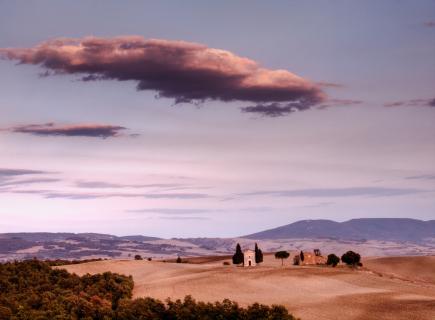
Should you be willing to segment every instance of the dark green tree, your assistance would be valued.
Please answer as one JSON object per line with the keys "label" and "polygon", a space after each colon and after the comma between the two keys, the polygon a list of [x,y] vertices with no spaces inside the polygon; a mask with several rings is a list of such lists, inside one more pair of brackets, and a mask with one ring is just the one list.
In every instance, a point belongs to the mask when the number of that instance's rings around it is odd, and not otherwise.
{"label": "dark green tree", "polygon": [[361,257],[359,254],[352,251],[349,251],[344,254],[343,254],[341,258],[342,262],[347,264],[348,265],[354,266],[359,265],[363,265],[360,263]]}
{"label": "dark green tree", "polygon": [[240,264],[244,262],[244,256],[239,243],[237,243],[236,250],[236,251],[232,258],[233,264]]}
{"label": "dark green tree", "polygon": [[304,259],[304,254],[302,250],[301,250],[300,255],[300,259],[303,263]]}
{"label": "dark green tree", "polygon": [[261,249],[259,249],[257,243],[255,243],[255,261],[256,263],[260,263],[263,262],[263,254]]}
{"label": "dark green tree", "polygon": [[281,259],[282,263],[283,266],[283,260],[288,258],[291,255],[286,251],[279,251],[275,253],[275,258],[277,259]]}
{"label": "dark green tree", "polygon": [[330,266],[336,267],[339,262],[340,262],[340,258],[334,254],[329,254],[327,260],[327,265],[332,265]]}
{"label": "dark green tree", "polygon": [[182,260],[180,256],[178,256],[176,260],[176,263],[182,263]]}
{"label": "dark green tree", "polygon": [[141,255],[135,255],[134,258],[136,260],[142,260],[142,259]]}

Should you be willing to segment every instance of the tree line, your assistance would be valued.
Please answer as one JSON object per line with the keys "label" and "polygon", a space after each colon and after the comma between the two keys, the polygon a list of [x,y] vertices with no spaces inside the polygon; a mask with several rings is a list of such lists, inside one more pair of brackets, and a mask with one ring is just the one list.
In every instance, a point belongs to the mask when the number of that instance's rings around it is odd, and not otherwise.
{"label": "tree line", "polygon": [[[349,266],[362,266],[360,254],[352,251],[348,251],[342,255],[341,260],[344,263]],[[329,254],[327,258],[326,264],[331,266],[336,267],[340,261],[340,258],[334,254]],[[275,259],[281,259],[283,266],[283,260],[289,258],[290,253],[286,251],[279,251],[275,253]],[[304,252],[300,251],[299,255],[295,255],[294,264],[299,264],[299,260],[303,262],[305,258],[304,256]]]}

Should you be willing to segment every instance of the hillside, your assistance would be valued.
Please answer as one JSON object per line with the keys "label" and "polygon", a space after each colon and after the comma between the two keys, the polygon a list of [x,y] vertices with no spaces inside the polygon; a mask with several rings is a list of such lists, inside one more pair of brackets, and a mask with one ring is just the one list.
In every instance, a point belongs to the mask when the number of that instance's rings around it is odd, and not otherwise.
{"label": "hillside", "polygon": [[389,218],[365,218],[363,219],[354,219],[343,222],[337,222],[329,220],[304,220],[283,226],[244,236],[245,238],[254,239],[302,239],[307,238],[311,239],[326,238],[345,240],[369,240],[392,241],[406,241],[418,243],[430,238],[435,238],[435,220],[424,221],[413,219]]}
{"label": "hillside", "polygon": [[[341,266],[336,268],[320,267],[306,267],[292,266],[290,258],[281,268],[281,262],[270,255],[265,255],[264,263],[254,268],[244,268],[231,265],[226,266],[221,263],[230,259],[211,259],[206,263],[199,264],[181,263],[166,263],[155,261],[100,261],[60,267],[79,275],[100,273],[109,271],[132,276],[135,284],[133,296],[138,298],[148,296],[164,300],[169,296],[173,299],[185,297],[186,293],[205,301],[221,300],[227,298],[237,301],[242,306],[257,302],[268,304],[282,304],[294,315],[304,320],[330,319],[345,320],[353,319],[400,320],[431,320],[435,318],[435,287],[433,283],[421,281],[434,276],[433,265],[434,257],[402,257],[401,262],[406,266],[402,269],[396,265],[397,258],[374,259],[366,262],[369,267],[356,270]],[[391,276],[389,268],[395,266],[398,277]],[[420,273],[424,273],[424,279],[421,279]]]}
{"label": "hillside", "polygon": [[435,221],[423,221],[411,219],[355,219],[341,223],[328,220],[306,220],[293,223],[288,225],[238,238],[184,238],[162,239],[140,235],[124,236],[117,236],[108,234],[86,233],[10,233],[0,234],[0,261],[31,258],[36,257],[40,259],[81,259],[104,258],[131,259],[138,254],[144,257],[150,257],[160,259],[169,259],[178,256],[188,257],[232,254],[237,243],[241,244],[243,248],[253,248],[256,241],[260,245],[264,252],[274,252],[278,250],[311,250],[318,247],[324,252],[333,252],[341,254],[352,248],[366,256],[428,255],[435,255]]}

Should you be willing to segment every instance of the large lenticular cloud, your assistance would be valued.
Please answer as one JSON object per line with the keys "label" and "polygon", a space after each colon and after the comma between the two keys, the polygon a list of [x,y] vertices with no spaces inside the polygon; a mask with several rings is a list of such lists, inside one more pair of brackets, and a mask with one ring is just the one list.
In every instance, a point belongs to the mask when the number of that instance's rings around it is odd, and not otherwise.
{"label": "large lenticular cloud", "polygon": [[40,65],[50,72],[56,74],[81,74],[84,81],[108,79],[122,81],[128,80],[137,81],[137,90],[153,90],[163,97],[174,98],[176,103],[196,103],[208,100],[233,101],[244,101],[257,104],[262,108],[245,109],[245,112],[258,112],[265,115],[271,114],[263,110],[269,103],[275,110],[277,105],[290,111],[304,110],[324,100],[325,96],[317,85],[285,70],[271,70],[260,67],[255,61],[238,56],[228,51],[206,47],[200,44],[186,42],[151,39],[147,40],[141,37],[131,36],[112,38],[102,38],[88,37],[80,39],[56,39],[42,43],[32,48],[16,49],[0,49],[0,54],[4,59],[16,60],[21,63]]}

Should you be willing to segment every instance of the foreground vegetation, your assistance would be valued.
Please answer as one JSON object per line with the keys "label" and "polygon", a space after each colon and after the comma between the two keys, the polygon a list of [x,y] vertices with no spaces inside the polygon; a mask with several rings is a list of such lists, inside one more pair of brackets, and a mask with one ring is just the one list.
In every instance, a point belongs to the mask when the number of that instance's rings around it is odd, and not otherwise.
{"label": "foreground vegetation", "polygon": [[236,302],[228,300],[221,302],[210,303],[198,302],[189,296],[185,297],[183,301],[179,300],[174,301],[168,300],[164,303],[155,299],[147,298],[132,299],[133,278],[108,272],[102,274],[79,276],[69,273],[65,270],[52,268],[49,263],[36,260],[0,264],[0,320],[67,320],[71,319],[100,320],[134,320],[138,319],[191,320],[233,319],[252,320],[256,319],[273,320],[295,320],[283,306],[270,306],[254,304],[242,309]]}

